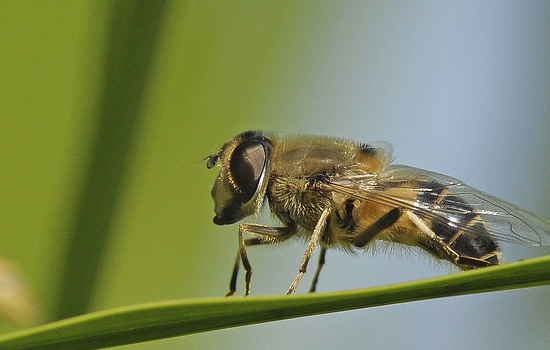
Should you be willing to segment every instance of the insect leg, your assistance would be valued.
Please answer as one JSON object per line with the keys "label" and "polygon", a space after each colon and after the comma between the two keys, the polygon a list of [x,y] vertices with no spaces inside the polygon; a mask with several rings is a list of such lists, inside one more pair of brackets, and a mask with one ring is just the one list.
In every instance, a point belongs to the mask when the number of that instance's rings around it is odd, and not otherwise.
{"label": "insect leg", "polygon": [[[246,249],[247,245],[272,244],[282,241],[290,237],[294,232],[295,228],[294,226],[282,227],[276,227],[254,224],[240,224],[238,232],[239,244],[239,250],[237,259],[235,263],[230,283],[230,290],[227,296],[234,295],[236,288],[236,282],[239,266],[239,256],[246,272],[245,279],[245,283],[246,287],[245,292],[245,297],[250,294],[252,270],[251,264],[248,259]],[[243,232],[246,232],[268,236],[265,240],[260,238],[245,240],[243,238]]]}
{"label": "insect leg", "polygon": [[[241,257],[240,253],[240,249],[239,247],[235,261],[234,265],[230,282],[230,286],[229,291],[226,295],[226,297],[229,297],[234,295],[236,291],[236,285],[237,281],[238,273],[240,266]],[[258,238],[251,238],[253,239],[248,239],[244,241],[247,247],[264,243],[263,241]]]}
{"label": "insect leg", "polygon": [[403,209],[398,207],[391,210],[379,218],[362,232],[353,239],[352,243],[357,247],[363,247],[375,237],[380,232],[394,224],[402,215]]}
{"label": "insect leg", "polygon": [[457,265],[460,257],[460,255],[455,251],[447,244],[440,239],[426,224],[423,220],[413,213],[409,211],[405,211],[407,217],[424,235],[425,240],[419,244],[435,256],[439,258],[445,259]]}
{"label": "insect leg", "polygon": [[321,270],[325,263],[325,257],[327,249],[327,247],[322,246],[321,249],[318,263],[316,271],[310,288],[309,293],[313,293],[316,291],[316,287],[318,280],[319,275]]}
{"label": "insect leg", "polygon": [[321,236],[326,226],[328,216],[330,215],[331,209],[326,207],[323,211],[313,231],[309,242],[303,257],[302,262],[300,266],[298,275],[296,277],[289,288],[286,294],[288,295],[293,294],[299,282],[307,270],[307,266],[313,252],[318,243]]}

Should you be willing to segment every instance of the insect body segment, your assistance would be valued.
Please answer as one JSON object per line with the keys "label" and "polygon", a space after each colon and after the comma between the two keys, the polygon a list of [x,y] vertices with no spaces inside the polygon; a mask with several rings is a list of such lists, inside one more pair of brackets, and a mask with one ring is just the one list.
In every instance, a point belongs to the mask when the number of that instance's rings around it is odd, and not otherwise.
{"label": "insect body segment", "polygon": [[[550,243],[550,223],[508,203],[465,185],[457,180],[440,174],[401,165],[390,165],[391,152],[388,148],[333,138],[308,136],[284,138],[276,135],[248,131],[226,142],[218,154],[209,157],[206,165],[210,168],[219,162],[220,172],[212,190],[216,215],[213,222],[220,225],[234,223],[248,216],[257,214],[266,200],[272,213],[281,221],[281,226],[275,227],[252,224],[239,224],[239,248],[231,279],[229,295],[235,294],[239,266],[241,261],[245,269],[246,296],[250,293],[252,267],[247,256],[247,247],[262,244],[274,244],[296,236],[309,240],[297,275],[286,294],[292,294],[306,270],[313,251],[318,245],[322,248],[310,291],[315,291],[327,249],[337,247],[353,251],[368,247],[376,240],[419,247],[439,259],[447,260],[464,270],[501,264],[499,240],[534,245],[546,245]],[[243,232],[254,234],[254,238],[244,239]]]}

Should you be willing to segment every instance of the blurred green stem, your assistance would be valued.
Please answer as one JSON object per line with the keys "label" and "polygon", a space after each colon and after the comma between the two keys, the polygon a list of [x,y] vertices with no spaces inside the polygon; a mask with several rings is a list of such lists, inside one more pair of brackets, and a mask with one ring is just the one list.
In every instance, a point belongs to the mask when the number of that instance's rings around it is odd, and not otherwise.
{"label": "blurred green stem", "polygon": [[141,108],[152,68],[154,55],[166,3],[164,0],[148,1],[111,1],[112,6],[110,28],[107,39],[106,58],[101,94],[96,111],[97,125],[91,147],[72,224],[69,228],[66,254],[62,260],[62,272],[55,314],[55,318],[60,319],[84,313],[88,311],[107,243],[112,230],[114,213],[127,173],[128,160],[135,142],[141,116]]}

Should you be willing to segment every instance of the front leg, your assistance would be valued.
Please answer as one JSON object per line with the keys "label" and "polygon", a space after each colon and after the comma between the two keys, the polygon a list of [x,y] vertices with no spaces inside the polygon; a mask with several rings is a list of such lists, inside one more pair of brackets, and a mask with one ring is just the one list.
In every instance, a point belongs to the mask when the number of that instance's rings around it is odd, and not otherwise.
{"label": "front leg", "polygon": [[[238,232],[239,247],[230,282],[230,289],[226,296],[234,296],[236,289],[236,284],[240,262],[241,260],[246,271],[245,280],[246,287],[245,292],[245,296],[250,295],[251,284],[252,268],[247,256],[246,246],[250,246],[264,244],[271,244],[283,241],[287,239],[295,233],[295,225],[290,225],[286,227],[276,227],[254,224],[240,224]],[[255,238],[244,240],[243,237],[243,232],[247,232],[267,236],[265,239],[259,238]]]}
{"label": "front leg", "polygon": [[[239,247],[235,261],[231,276],[230,283],[229,291],[226,295],[226,297],[229,297],[234,295],[236,291],[236,286],[239,268],[240,268],[241,255],[240,251],[240,247]],[[249,247],[250,246],[259,245],[265,243],[259,238],[254,238],[250,239],[244,240],[245,246]]]}

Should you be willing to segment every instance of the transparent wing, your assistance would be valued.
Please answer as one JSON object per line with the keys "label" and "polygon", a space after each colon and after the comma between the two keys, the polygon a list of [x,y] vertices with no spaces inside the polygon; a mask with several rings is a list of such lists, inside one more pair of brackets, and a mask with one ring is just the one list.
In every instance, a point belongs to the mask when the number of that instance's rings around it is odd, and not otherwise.
{"label": "transparent wing", "polygon": [[466,232],[471,232],[481,235],[487,235],[486,231],[473,224],[479,221],[484,224],[492,238],[501,241],[537,246],[544,245],[550,245],[550,222],[512,204],[464,184],[460,180],[440,174],[406,166],[394,165],[379,175],[369,174],[332,179],[324,186],[333,191],[360,199],[391,207],[402,207],[412,211],[419,215],[438,223],[455,227]]}

